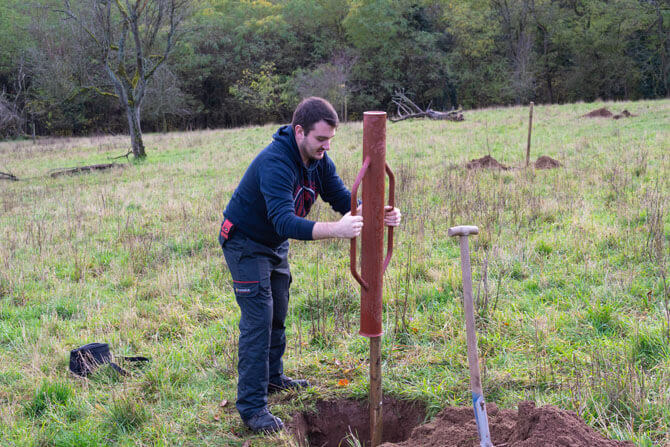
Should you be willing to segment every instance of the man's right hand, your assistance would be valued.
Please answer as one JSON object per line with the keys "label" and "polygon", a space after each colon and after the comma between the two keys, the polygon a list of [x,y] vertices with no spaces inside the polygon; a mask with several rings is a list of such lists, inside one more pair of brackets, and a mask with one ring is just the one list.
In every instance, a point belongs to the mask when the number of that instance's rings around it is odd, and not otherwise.
{"label": "man's right hand", "polygon": [[336,237],[349,239],[354,238],[360,235],[363,224],[363,217],[359,215],[352,216],[350,212],[347,212],[340,220],[337,224],[337,233]]}
{"label": "man's right hand", "polygon": [[318,222],[314,225],[312,233],[313,239],[340,238],[349,239],[354,238],[360,235],[363,224],[363,219],[361,215],[352,216],[350,212],[348,212],[337,222]]}

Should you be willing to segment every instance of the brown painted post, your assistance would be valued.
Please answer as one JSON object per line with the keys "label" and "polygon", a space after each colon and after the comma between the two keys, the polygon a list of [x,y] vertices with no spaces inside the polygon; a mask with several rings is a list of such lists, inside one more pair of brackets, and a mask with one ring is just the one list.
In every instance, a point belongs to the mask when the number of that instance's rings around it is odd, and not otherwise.
{"label": "brown painted post", "polygon": [[363,139],[363,166],[352,188],[352,215],[356,212],[358,186],[362,183],[363,217],[364,224],[361,234],[361,276],[356,271],[356,240],[352,238],[350,264],[352,275],[361,285],[361,299],[360,334],[370,339],[370,414],[371,446],[375,447],[381,443],[382,429],[381,353],[380,351],[382,331],[382,306],[383,274],[392,254],[393,237],[392,228],[389,227],[388,244],[386,259],[384,257],[384,218],[385,196],[385,175],[389,174],[389,184],[390,188],[389,199],[390,205],[394,205],[394,177],[385,160],[386,150],[386,112],[365,112],[363,123],[364,132]]}

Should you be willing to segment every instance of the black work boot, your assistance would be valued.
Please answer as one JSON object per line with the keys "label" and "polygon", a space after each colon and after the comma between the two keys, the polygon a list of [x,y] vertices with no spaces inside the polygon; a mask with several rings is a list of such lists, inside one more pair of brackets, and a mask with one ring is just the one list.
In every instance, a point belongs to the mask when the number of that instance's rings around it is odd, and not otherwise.
{"label": "black work boot", "polygon": [[292,379],[288,377],[283,374],[282,373],[279,377],[270,381],[268,387],[268,394],[272,394],[278,392],[286,390],[297,390],[297,389],[309,387],[310,385],[308,381],[303,379]]}
{"label": "black work boot", "polygon": [[243,421],[250,429],[256,433],[271,433],[281,431],[284,427],[284,425],[280,418],[273,415],[266,407],[261,410],[249,419]]}

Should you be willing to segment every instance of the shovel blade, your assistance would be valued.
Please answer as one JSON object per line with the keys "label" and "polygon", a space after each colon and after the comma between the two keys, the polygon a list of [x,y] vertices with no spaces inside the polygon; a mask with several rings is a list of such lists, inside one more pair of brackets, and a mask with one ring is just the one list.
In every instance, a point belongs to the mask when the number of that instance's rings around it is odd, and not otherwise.
{"label": "shovel blade", "polygon": [[480,447],[494,447],[491,441],[488,420],[485,403],[483,395],[473,393],[473,404],[475,415],[475,419],[480,440]]}

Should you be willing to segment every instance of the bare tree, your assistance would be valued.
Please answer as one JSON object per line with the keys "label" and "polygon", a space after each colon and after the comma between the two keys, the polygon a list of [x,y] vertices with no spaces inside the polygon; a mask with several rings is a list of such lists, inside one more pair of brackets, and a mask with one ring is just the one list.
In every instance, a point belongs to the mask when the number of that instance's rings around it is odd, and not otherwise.
{"label": "bare tree", "polygon": [[188,96],[180,89],[178,77],[171,71],[168,65],[164,65],[156,70],[155,74],[148,84],[146,102],[144,106],[144,113],[148,118],[152,119],[156,122],[161,122],[162,132],[168,132],[168,117],[185,117],[190,116],[191,112],[188,106]]}
{"label": "bare tree", "polygon": [[314,95],[323,97],[327,99],[333,104],[335,108],[340,110],[340,118],[344,121],[348,121],[348,99],[353,89],[349,84],[351,71],[358,58],[353,54],[344,50],[337,53],[332,57],[331,61],[320,65],[311,71],[305,71],[299,70],[295,78],[296,88],[300,96],[305,97]]}
{"label": "bare tree", "polygon": [[656,19],[654,23],[657,28],[657,33],[659,45],[658,52],[660,59],[659,73],[660,83],[662,85],[665,96],[670,96],[670,89],[669,85],[670,73],[670,62],[669,58],[670,54],[670,33],[664,25],[664,13],[667,13],[670,9],[670,5],[668,1],[663,2],[663,0],[648,0],[648,4],[652,6],[656,15]]}
{"label": "bare tree", "polygon": [[23,120],[19,111],[16,100],[17,96],[13,98],[6,94],[4,89],[0,94],[0,138],[3,138],[20,135],[22,132],[23,124]]}
{"label": "bare tree", "polygon": [[15,74],[12,93],[8,93],[4,86],[0,94],[0,138],[14,137],[18,137],[26,134],[27,112],[26,102],[27,78],[24,59],[20,58]]}
{"label": "bare tree", "polygon": [[503,42],[506,46],[507,57],[511,67],[511,83],[510,87],[517,103],[526,103],[532,96],[535,86],[535,80],[533,70],[533,63],[536,58],[533,52],[532,39],[532,12],[535,4],[533,0],[510,1],[506,0],[491,0],[491,4],[500,22],[502,32]]}
{"label": "bare tree", "polygon": [[117,97],[126,113],[131,141],[132,154],[139,159],[146,157],[140,123],[142,104],[146,94],[148,82],[167,58],[181,34],[181,25],[189,12],[191,1],[187,0],[80,0],[75,2],[64,0],[64,9],[59,11],[68,19],[72,20],[88,34],[99,51],[99,60],[114,86],[114,93],[104,91],[98,88],[99,93]]}

